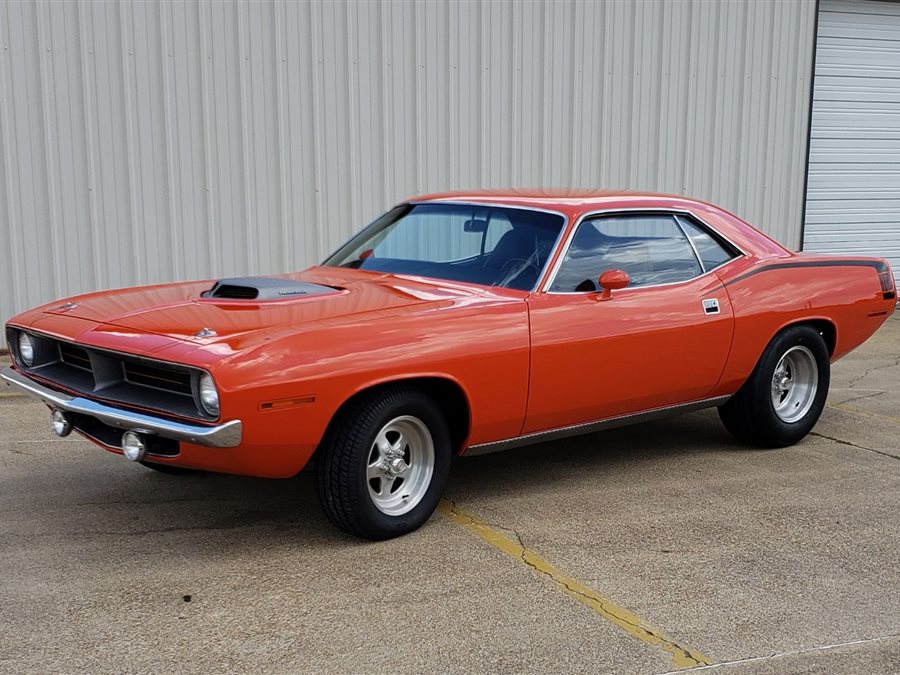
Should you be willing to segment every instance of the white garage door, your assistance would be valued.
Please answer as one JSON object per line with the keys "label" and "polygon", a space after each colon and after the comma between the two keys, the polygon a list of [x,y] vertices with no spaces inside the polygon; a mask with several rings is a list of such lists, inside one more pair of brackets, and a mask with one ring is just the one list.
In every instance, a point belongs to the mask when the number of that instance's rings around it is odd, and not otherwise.
{"label": "white garage door", "polygon": [[875,0],[822,0],[820,7],[814,88],[804,249],[812,251],[883,255],[890,260],[896,276],[900,276],[900,3]]}

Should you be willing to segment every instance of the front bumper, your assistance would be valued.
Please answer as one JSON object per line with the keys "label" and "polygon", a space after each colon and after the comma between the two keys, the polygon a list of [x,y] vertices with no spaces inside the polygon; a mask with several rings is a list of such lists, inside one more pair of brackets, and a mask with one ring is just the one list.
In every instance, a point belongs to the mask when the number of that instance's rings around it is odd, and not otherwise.
{"label": "front bumper", "polygon": [[121,409],[81,397],[73,396],[47,388],[11,368],[6,368],[0,372],[0,377],[11,385],[24,393],[42,401],[53,408],[68,412],[90,416],[112,427],[152,435],[202,446],[224,448],[240,446],[242,436],[242,422],[238,419],[216,426],[205,426],[169,420],[141,413]]}

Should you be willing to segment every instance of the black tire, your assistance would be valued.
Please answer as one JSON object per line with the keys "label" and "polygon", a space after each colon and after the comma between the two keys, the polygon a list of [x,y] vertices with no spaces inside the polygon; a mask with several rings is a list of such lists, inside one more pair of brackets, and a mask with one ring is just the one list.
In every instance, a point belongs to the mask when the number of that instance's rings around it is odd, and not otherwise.
{"label": "black tire", "polygon": [[201,473],[197,470],[188,468],[175,466],[168,464],[157,463],[141,460],[140,464],[157,472],[170,475],[188,475]]}
{"label": "black tire", "polygon": [[[353,401],[338,413],[317,453],[317,481],[320,503],[329,520],[342,531],[367,539],[382,540],[402,535],[417,529],[431,516],[439,501],[449,474],[451,451],[447,422],[439,407],[426,393],[412,387],[398,386],[373,391]],[[381,458],[375,439],[399,420],[414,420],[422,424],[416,430],[427,429],[433,449],[433,460],[419,462],[419,466],[431,465],[430,480],[417,480],[418,496],[396,508],[411,508],[403,513],[393,514],[385,513],[377,503],[379,496],[373,494],[374,485],[383,486],[385,479],[367,477],[370,463]],[[398,483],[397,492],[391,494],[391,486],[396,479],[391,477],[385,494],[388,499],[400,496],[402,484]],[[410,461],[408,470],[412,471],[414,462]],[[398,447],[405,442],[399,436]]]}
{"label": "black tire", "polygon": [[[773,448],[788,446],[798,442],[810,432],[818,420],[824,407],[830,382],[830,362],[828,350],[820,333],[807,324],[788,327],[776,335],[769,344],[748,379],[737,393],[717,410],[726,429],[739,440],[756,446]],[[815,375],[814,393],[810,394],[809,408],[799,402],[778,414],[773,397],[773,385],[776,369],[783,358],[790,353],[807,360],[810,354],[815,363],[809,366],[809,376]],[[790,419],[795,414],[798,419]]]}

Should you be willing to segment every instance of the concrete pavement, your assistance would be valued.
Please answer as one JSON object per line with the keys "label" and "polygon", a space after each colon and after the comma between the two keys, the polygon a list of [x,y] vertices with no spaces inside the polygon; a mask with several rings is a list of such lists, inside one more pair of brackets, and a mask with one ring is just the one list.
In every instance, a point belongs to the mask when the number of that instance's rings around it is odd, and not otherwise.
{"label": "concrete pavement", "polygon": [[[27,398],[0,397],[0,672],[158,671],[349,672],[421,671],[664,672],[674,669],[672,654],[611,621],[617,608],[729,672],[899,672],[900,660],[900,319],[894,318],[862,348],[834,365],[829,405],[812,435],[793,448],[760,451],[739,446],[724,432],[713,410],[570,440],[455,462],[446,498],[484,523],[486,537],[440,513],[413,535],[382,543],[362,543],[335,532],[318,509],[311,475],[271,482],[214,475],[183,477],[158,475],[76,439],[51,440],[45,408]],[[594,606],[557,583],[559,577],[601,598]],[[518,547],[511,553],[488,541],[493,531]],[[540,559],[553,574],[529,562]]]}

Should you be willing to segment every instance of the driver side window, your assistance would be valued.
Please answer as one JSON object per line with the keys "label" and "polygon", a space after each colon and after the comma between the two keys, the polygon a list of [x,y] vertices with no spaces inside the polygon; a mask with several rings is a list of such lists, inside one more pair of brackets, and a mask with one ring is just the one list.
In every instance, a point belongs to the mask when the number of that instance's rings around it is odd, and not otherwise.
{"label": "driver side window", "polygon": [[580,224],[551,287],[550,292],[587,292],[600,289],[596,281],[603,272],[610,270],[624,270],[630,277],[629,288],[679,282],[699,276],[703,271],[689,242],[672,215],[615,215],[587,219]]}

